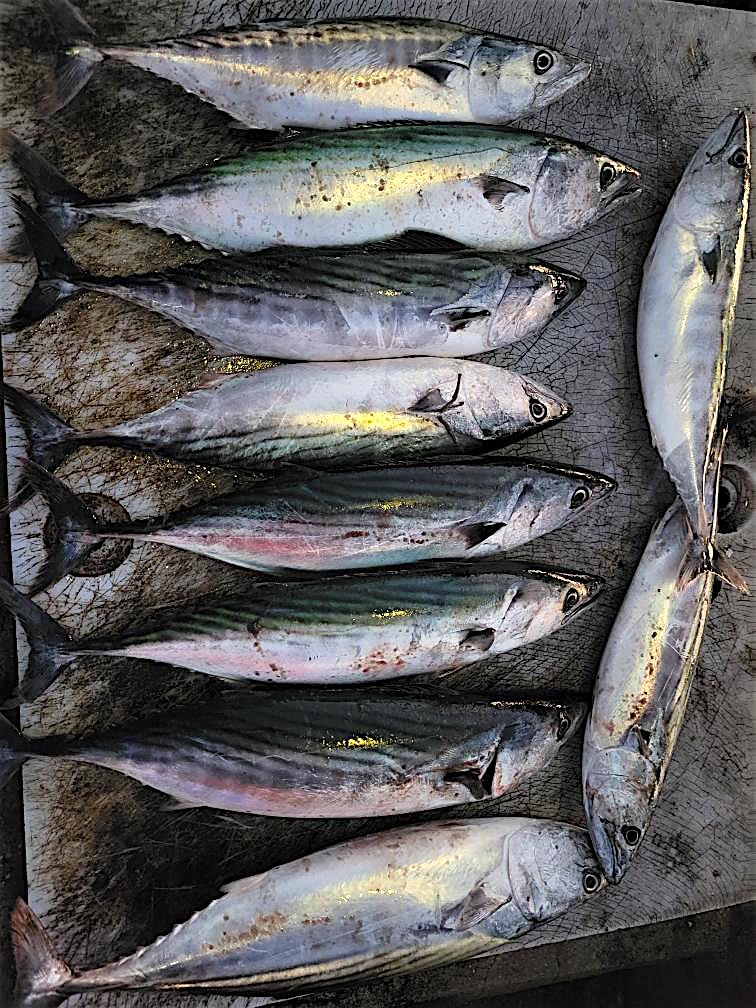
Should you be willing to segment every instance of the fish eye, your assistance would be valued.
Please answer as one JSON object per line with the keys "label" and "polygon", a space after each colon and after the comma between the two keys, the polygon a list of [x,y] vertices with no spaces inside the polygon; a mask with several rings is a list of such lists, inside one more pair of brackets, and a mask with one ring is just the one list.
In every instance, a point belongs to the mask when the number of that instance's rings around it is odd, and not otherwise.
{"label": "fish eye", "polygon": [[558,305],[568,294],[568,289],[567,285],[563,279],[560,277],[555,279],[554,296],[554,300]]}
{"label": "fish eye", "polygon": [[607,162],[602,165],[600,172],[600,189],[603,191],[609,187],[616,178],[617,174],[615,167]]}
{"label": "fish eye", "polygon": [[637,827],[626,825],[621,828],[621,832],[624,839],[628,846],[635,847],[641,841],[641,832]]}
{"label": "fish eye", "polygon": [[535,71],[537,75],[542,75],[549,71],[554,64],[554,58],[550,52],[546,50],[541,50],[535,54],[533,63]]}
{"label": "fish eye", "polygon": [[580,486],[573,492],[570,503],[570,509],[577,509],[586,503],[590,497],[590,491],[584,486]]}
{"label": "fish eye", "polygon": [[531,415],[535,421],[539,422],[545,419],[548,411],[545,405],[540,401],[535,398],[530,398],[529,403],[529,409]]}
{"label": "fish eye", "polygon": [[596,872],[587,869],[583,871],[582,880],[583,889],[585,893],[590,895],[598,890],[600,886],[600,879]]}
{"label": "fish eye", "polygon": [[575,607],[580,599],[580,594],[576,588],[572,587],[566,592],[563,603],[563,612],[567,612]]}
{"label": "fish eye", "polygon": [[564,712],[560,710],[559,715],[559,725],[557,729],[556,736],[557,740],[560,741],[566,736],[570,726],[570,720]]}
{"label": "fish eye", "polygon": [[746,167],[748,160],[746,151],[742,148],[738,148],[728,159],[728,163],[734,167],[740,169]]}

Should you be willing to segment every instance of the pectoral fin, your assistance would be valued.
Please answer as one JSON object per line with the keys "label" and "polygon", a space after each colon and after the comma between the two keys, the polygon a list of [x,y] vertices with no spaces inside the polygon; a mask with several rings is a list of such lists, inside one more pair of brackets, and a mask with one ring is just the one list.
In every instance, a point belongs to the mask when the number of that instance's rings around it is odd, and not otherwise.
{"label": "pectoral fin", "polygon": [[461,531],[467,542],[468,549],[472,549],[496,534],[505,527],[505,523],[501,522],[484,522],[461,526]]}
{"label": "pectoral fin", "polygon": [[431,390],[417,402],[413,406],[409,407],[409,412],[430,413],[442,414],[451,409],[458,408],[465,404],[457,399],[460,390],[462,377],[461,373],[457,375],[457,380],[454,391],[450,399],[445,400],[440,390],[437,387]]}
{"label": "pectoral fin", "polygon": [[530,192],[530,189],[508,179],[488,174],[477,176],[476,182],[485,198],[497,211],[503,209],[507,197]]}
{"label": "pectoral fin", "polygon": [[470,929],[490,916],[511,900],[511,897],[504,899],[488,895],[482,886],[478,885],[471,890],[461,902],[447,912],[441,923],[442,929],[460,931]]}
{"label": "pectoral fin", "polygon": [[495,638],[495,630],[491,628],[484,628],[486,629],[468,631],[463,638],[460,643],[461,648],[477,650],[483,652],[488,651],[491,647]]}
{"label": "pectoral fin", "polygon": [[431,313],[431,317],[440,317],[447,325],[451,332],[456,332],[468,326],[473,320],[490,317],[491,313],[487,308],[481,306],[467,305],[450,305],[435,309]]}
{"label": "pectoral fin", "polygon": [[459,65],[440,59],[422,59],[410,65],[410,67],[422,73],[441,85],[445,84],[448,77],[455,69],[459,69]]}
{"label": "pectoral fin", "polygon": [[706,249],[699,249],[699,255],[703,266],[712,284],[716,283],[722,254],[720,236],[717,234],[710,248]]}

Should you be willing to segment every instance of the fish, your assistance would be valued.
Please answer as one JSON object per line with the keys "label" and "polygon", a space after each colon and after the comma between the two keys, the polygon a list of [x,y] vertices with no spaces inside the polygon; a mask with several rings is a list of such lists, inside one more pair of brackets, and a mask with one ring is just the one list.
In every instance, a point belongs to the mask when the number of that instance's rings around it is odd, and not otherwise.
{"label": "fish", "polygon": [[31,650],[27,673],[20,684],[19,698],[23,702],[37,698],[75,659],[87,655],[121,656],[165,663],[229,680],[296,685],[374,683],[395,678],[458,669],[541,639],[581,615],[595,601],[604,583],[598,578],[519,563],[487,568],[479,562],[338,575],[310,580],[252,583],[240,594],[184,603],[178,611],[143,613],[141,628],[110,637],[87,637],[76,641],[43,610],[0,578],[0,603],[18,619],[28,635]]}
{"label": "fish", "polygon": [[616,490],[616,481],[590,470],[492,455],[483,462],[456,458],[452,462],[388,468],[367,468],[333,473],[299,470],[256,483],[242,493],[234,492],[164,516],[118,523],[98,521],[81,498],[56,477],[27,459],[23,466],[26,485],[43,496],[50,509],[55,527],[46,558],[29,591],[32,596],[75,569],[107,540],[121,539],[168,545],[237,566],[271,574],[372,568],[429,560],[482,558],[508,552],[564,525]]}
{"label": "fish", "polygon": [[584,805],[593,845],[607,879],[613,884],[622,880],[648,829],[675,748],[700,651],[714,583],[714,573],[700,569],[695,542],[683,504],[677,499],[652,529],[649,540],[613,626],[602,657],[595,685],[593,702],[585,732],[582,763]]}
{"label": "fish", "polygon": [[502,949],[508,942],[578,906],[607,886],[583,828],[549,820],[492,817],[427,823],[353,839],[224,887],[225,894],[166,936],[119,961],[75,975],[59,956],[40,922],[22,900],[16,904],[11,923],[17,975],[16,1008],[53,1008],[78,992],[133,990],[266,994],[295,994],[419,970]]}
{"label": "fish", "polygon": [[73,42],[42,104],[47,115],[59,110],[80,92],[100,63],[108,59],[138,67],[166,79],[229,115],[241,127],[275,132],[286,128],[331,130],[380,122],[409,121],[505,123],[542,109],[588,77],[592,64],[568,56],[550,47],[446,22],[411,18],[263,21],[140,44],[97,45],[91,28],[68,0],[47,0],[46,6],[62,34]]}
{"label": "fish", "polygon": [[3,387],[4,400],[27,434],[29,457],[44,468],[53,470],[72,452],[85,445],[102,445],[184,461],[258,472],[294,465],[332,469],[492,451],[570,415],[570,404],[531,379],[491,365],[451,358],[416,358],[340,363],[295,363],[221,378],[146,414],[106,428],[83,431],[73,428],[22,390],[6,383]]}
{"label": "fish", "polygon": [[370,246],[417,248],[413,237],[419,235],[428,251],[439,245],[439,236],[471,249],[507,252],[528,251],[571,236],[640,193],[640,172],[604,154],[562,139],[500,128],[459,124],[451,126],[422,125],[360,128],[332,133],[304,134],[258,146],[135,194],[93,200],[71,185],[38,154],[7,130],[0,134],[0,145],[34,193],[40,214],[60,238],[94,218],[111,218],[142,224],[227,253],[243,253],[284,246],[307,248]]}
{"label": "fish", "polygon": [[546,767],[583,720],[587,705],[578,701],[503,700],[437,689],[432,692],[416,689],[227,690],[216,700],[171,711],[117,729],[80,738],[60,736],[28,739],[0,716],[0,788],[28,759],[67,760],[104,767],[124,774],[173,798],[172,809],[203,806],[242,813],[308,819],[394,815],[477,802],[504,795]]}
{"label": "fish", "polygon": [[467,252],[414,255],[329,254],[226,257],[151,273],[112,277],[89,273],[70,258],[46,223],[22,200],[15,201],[37,261],[38,280],[5,331],[15,332],[47,316],[60,304],[82,291],[97,291],[141,306],[203,337],[219,353],[298,361],[339,361],[426,355],[464,357],[486,352],[526,339],[534,339],[585,290],[585,279],[541,262],[521,262],[498,254],[483,256]]}
{"label": "fish", "polygon": [[637,350],[642,390],[653,442],[684,504],[702,553],[702,563],[717,566],[723,579],[744,591],[748,589],[745,580],[721,555],[712,560],[716,527],[716,492],[726,423],[721,406],[745,245],[751,174],[749,126],[745,112],[737,111],[727,116],[696,152],[686,168],[665,213],[645,264],[638,305]]}

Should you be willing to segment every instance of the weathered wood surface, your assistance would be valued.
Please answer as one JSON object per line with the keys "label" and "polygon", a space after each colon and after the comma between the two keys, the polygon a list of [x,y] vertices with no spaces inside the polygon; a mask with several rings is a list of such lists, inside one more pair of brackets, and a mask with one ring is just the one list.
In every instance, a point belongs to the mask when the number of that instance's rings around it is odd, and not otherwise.
{"label": "weathered wood surface", "polygon": [[[590,690],[605,637],[653,521],[671,498],[671,487],[650,445],[639,393],[634,348],[635,305],[642,262],[679,172],[709,129],[734,105],[752,106],[751,16],[661,3],[546,0],[433,4],[424,0],[411,13],[445,17],[554,44],[594,61],[592,79],[526,125],[592,144],[641,168],[647,190],[641,200],[544,257],[586,275],[589,290],[534,346],[516,346],[492,359],[531,374],[569,395],[576,412],[567,422],[522,445],[519,452],[593,467],[616,477],[621,487],[613,500],[586,520],[535,544],[528,556],[604,575],[609,589],[591,614],[545,642],[456,676],[456,685],[482,688]],[[103,770],[34,764],[23,772],[30,896],[67,956],[78,966],[98,963],[155,938],[215,896],[220,885],[345,838],[386,827],[389,821],[293,822],[196,810],[168,814],[162,797]],[[713,607],[687,719],[650,834],[622,886],[512,947],[560,941],[732,904],[748,898],[748,815],[753,803],[753,695],[748,673],[748,601],[724,589]],[[0,4],[4,44],[2,118],[93,195],[138,189],[244,144],[225,117],[172,86],[137,70],[108,64],[70,108],[48,123],[36,117],[32,106],[52,57],[52,41],[32,0]],[[5,373],[77,424],[88,426],[139,414],[192,387],[213,364],[203,342],[144,312],[89,294],[70,303],[53,318],[3,343]],[[174,601],[224,586],[243,586],[249,576],[166,548],[142,546],[109,576],[64,579],[40,599],[74,633],[136,624],[145,605]],[[29,732],[82,730],[207,693],[213,685],[189,672],[116,661],[86,661],[22,715]],[[398,3],[262,3],[221,0],[135,0],[126,7],[108,0],[81,0],[101,38],[121,42],[169,35],[250,18],[402,13]],[[135,517],[164,511],[231,484],[229,477],[104,449],[77,452],[59,471],[73,488],[112,495]],[[87,264],[118,272],[202,257],[196,249],[135,226],[92,224],[69,242],[74,254]],[[533,814],[583,822],[579,783],[579,745],[575,741],[541,780],[470,814]],[[41,559],[44,509],[35,501],[12,516],[13,566],[18,585],[28,584]],[[753,378],[748,335],[754,302],[752,248],[749,242],[728,385],[737,392],[749,387]],[[376,1006],[415,1003],[418,979],[303,1000],[302,1004]],[[22,298],[34,271],[27,265],[3,270],[6,307]],[[87,998],[81,1003],[143,1006],[179,1004],[178,998],[139,995]],[[747,567],[754,525],[726,540],[739,567]],[[8,422],[11,479],[24,439]],[[209,998],[207,1005],[252,1004],[244,999]],[[748,456],[747,436],[730,446]],[[428,993],[443,981],[439,974],[427,978]],[[26,642],[19,636],[19,660],[23,669]],[[3,196],[2,221],[11,219]]]}

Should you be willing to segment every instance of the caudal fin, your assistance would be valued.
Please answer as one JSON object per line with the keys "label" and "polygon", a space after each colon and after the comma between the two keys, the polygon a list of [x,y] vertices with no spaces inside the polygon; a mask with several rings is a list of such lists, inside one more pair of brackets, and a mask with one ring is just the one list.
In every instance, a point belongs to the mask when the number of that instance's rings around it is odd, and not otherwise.
{"label": "caudal fin", "polygon": [[30,486],[44,497],[55,521],[56,530],[55,541],[29,592],[33,596],[66,575],[87,557],[102,542],[97,536],[97,522],[81,499],[53,475],[33,461],[26,460],[23,467],[24,474]]}
{"label": "caudal fin", "polygon": [[57,953],[50,938],[37,917],[25,902],[19,898],[11,916],[11,938],[16,970],[16,985],[14,995],[13,1008],[55,1008],[66,1000],[69,994],[59,992],[73,978],[73,974],[65,962]]}
{"label": "caudal fin", "polygon": [[25,740],[22,734],[7,719],[0,715],[0,791],[26,761],[28,757],[25,747]]}
{"label": "caudal fin", "polygon": [[44,5],[56,36],[65,45],[69,46],[39,106],[42,115],[52,115],[70,102],[83,88],[89,80],[97,65],[105,57],[96,47],[82,43],[94,38],[94,32],[77,7],[68,0],[44,0]]}
{"label": "caudal fin", "polygon": [[63,669],[77,657],[72,637],[53,619],[26,596],[21,593],[11,584],[0,577],[0,602],[20,623],[27,637],[29,648],[28,669],[19,686],[18,693],[6,706],[14,706],[18,703],[32,701],[42,694],[55,680]]}
{"label": "caudal fin", "polygon": [[20,307],[4,328],[6,332],[16,332],[46,317],[61,303],[75,294],[78,290],[77,281],[86,274],[63,248],[52,230],[38,214],[25,202],[16,196],[11,196],[12,202],[24,225],[24,233],[37,263],[37,281]]}
{"label": "caudal fin", "polygon": [[[45,470],[55,469],[75,448],[77,443],[77,432],[54,413],[34,400],[30,395],[22,390],[8,384],[1,384],[0,388],[5,404],[21,424],[28,442],[27,449],[29,457]],[[14,496],[8,503],[9,508],[16,507],[32,496],[32,487],[25,480]]]}
{"label": "caudal fin", "polygon": [[7,129],[1,129],[0,134],[0,146],[15,166],[34,193],[39,213],[58,237],[62,238],[78,228],[89,219],[89,214],[83,208],[89,200],[86,194],[70,184],[58,171],[36,152]]}

